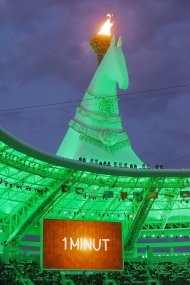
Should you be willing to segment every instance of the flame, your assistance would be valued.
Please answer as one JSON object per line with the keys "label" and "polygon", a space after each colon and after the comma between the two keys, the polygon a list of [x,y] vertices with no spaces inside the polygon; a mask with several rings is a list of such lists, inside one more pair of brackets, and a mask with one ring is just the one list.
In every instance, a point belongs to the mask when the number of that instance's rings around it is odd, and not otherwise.
{"label": "flame", "polygon": [[111,35],[111,27],[113,26],[113,22],[112,24],[109,17],[104,24],[102,26],[99,32],[98,33],[98,34],[107,35]]}

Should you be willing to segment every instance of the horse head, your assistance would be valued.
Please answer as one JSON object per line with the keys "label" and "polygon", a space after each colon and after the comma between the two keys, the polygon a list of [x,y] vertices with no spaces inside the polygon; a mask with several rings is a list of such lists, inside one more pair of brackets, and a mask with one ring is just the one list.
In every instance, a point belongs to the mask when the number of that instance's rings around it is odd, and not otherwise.
{"label": "horse head", "polygon": [[129,82],[127,69],[124,55],[122,49],[122,40],[121,35],[116,46],[115,41],[115,37],[113,37],[109,48],[100,65],[101,65],[104,70],[105,75],[110,79],[110,80],[115,81],[118,83],[120,89],[127,89],[128,87]]}

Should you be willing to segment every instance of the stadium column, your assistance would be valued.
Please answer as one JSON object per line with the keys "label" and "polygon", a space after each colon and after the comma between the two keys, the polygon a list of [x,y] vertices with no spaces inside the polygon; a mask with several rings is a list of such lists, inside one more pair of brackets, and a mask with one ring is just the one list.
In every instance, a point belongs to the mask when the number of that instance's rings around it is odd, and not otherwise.
{"label": "stadium column", "polygon": [[170,247],[170,255],[173,256],[175,252],[174,251],[174,247]]}
{"label": "stadium column", "polygon": [[148,264],[151,264],[153,259],[153,253],[152,248],[148,245],[146,248],[146,252],[145,253],[147,260]]}
{"label": "stadium column", "polygon": [[2,228],[0,232],[0,261],[4,262],[5,256],[6,256],[5,251],[6,251],[5,246],[6,245],[4,245],[7,239],[8,234],[7,233],[5,230],[5,229]]}

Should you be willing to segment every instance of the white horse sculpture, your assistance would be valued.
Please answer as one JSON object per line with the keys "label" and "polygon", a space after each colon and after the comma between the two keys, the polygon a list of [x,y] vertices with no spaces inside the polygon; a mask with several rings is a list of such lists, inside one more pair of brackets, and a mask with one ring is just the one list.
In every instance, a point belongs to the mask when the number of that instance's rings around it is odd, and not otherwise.
{"label": "white horse sculpture", "polygon": [[115,38],[113,37],[110,46],[92,79],[83,99],[79,107],[77,108],[75,116],[69,123],[69,128],[58,150],[57,155],[77,160],[81,157],[86,159],[86,161],[95,160],[109,162],[113,164],[114,162],[141,165],[142,161],[137,156],[132,149],[127,135],[122,126],[122,121],[119,113],[117,93],[117,83],[120,89],[128,89],[128,74],[124,55],[122,49],[122,37],[119,38],[117,45],[115,45]]}

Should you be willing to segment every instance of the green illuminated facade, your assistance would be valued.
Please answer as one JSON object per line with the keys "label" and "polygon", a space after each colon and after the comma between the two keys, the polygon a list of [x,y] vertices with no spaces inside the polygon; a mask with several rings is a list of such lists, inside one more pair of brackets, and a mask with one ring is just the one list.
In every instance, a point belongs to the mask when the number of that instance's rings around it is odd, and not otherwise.
{"label": "green illuminated facade", "polygon": [[[116,88],[117,82],[120,89],[126,89],[128,85],[128,75],[120,39],[117,44],[112,40],[111,45],[96,72],[73,119],[69,123],[69,128],[55,157],[25,144],[4,131],[0,129],[0,250],[1,258],[5,260],[11,257],[24,258],[22,257],[39,255],[41,218],[50,218],[104,221],[121,221],[123,230],[124,252],[124,258],[144,256],[147,245],[151,245],[155,257],[164,256],[188,256],[190,228],[190,170],[149,169],[137,156],[133,150],[126,132],[122,129],[122,122],[119,112]],[[137,242],[139,238],[143,238],[143,243]],[[134,168],[129,168],[131,163]],[[151,243],[156,238],[156,242]],[[81,160],[85,158],[86,162]]]}

